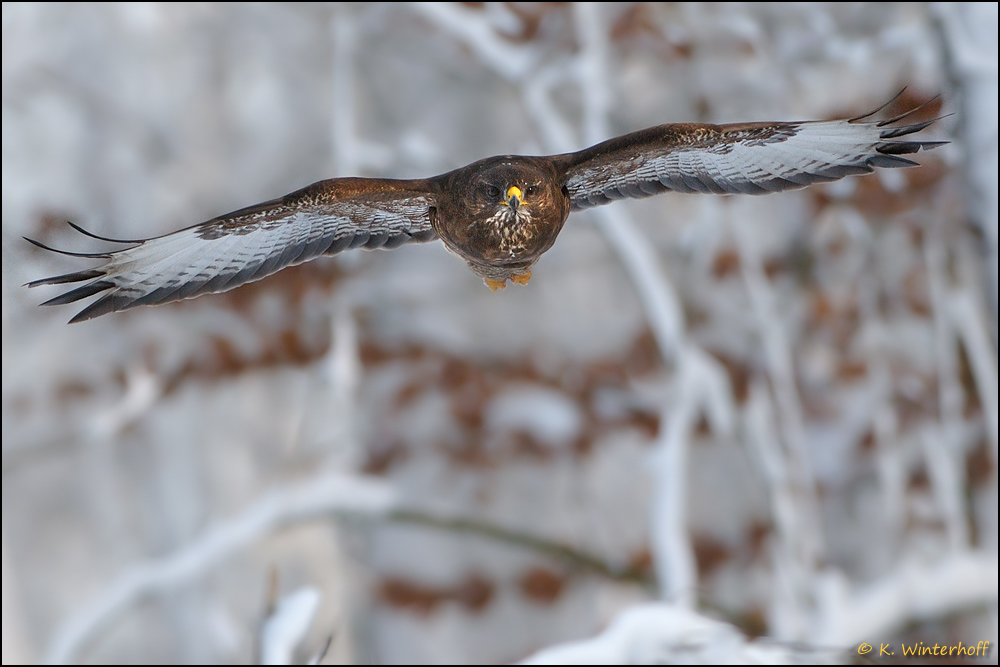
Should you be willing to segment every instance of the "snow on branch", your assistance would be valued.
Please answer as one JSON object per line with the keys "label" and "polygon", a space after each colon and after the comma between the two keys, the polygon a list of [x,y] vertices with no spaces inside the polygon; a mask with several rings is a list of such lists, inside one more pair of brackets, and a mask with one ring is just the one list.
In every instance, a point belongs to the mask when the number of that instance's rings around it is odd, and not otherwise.
{"label": "snow on branch", "polygon": [[845,647],[865,641],[876,641],[908,623],[939,618],[978,606],[997,605],[998,596],[998,559],[996,554],[973,551],[954,554],[935,564],[904,562],[883,578],[850,591],[847,581],[838,574],[827,574],[819,587],[820,613],[817,619],[815,635],[808,640],[819,645]]}
{"label": "snow on branch", "polygon": [[688,443],[696,418],[696,396],[682,390],[677,393],[677,403],[664,409],[661,419],[660,436],[653,458],[653,469],[657,483],[653,491],[650,539],[655,567],[659,578],[661,597],[682,607],[693,608],[696,602],[697,576],[697,565],[687,526],[687,469]]}
{"label": "snow on branch", "polygon": [[776,432],[774,411],[771,396],[760,380],[751,386],[745,417],[746,438],[752,459],[758,467],[767,487],[776,537],[772,546],[774,584],[768,623],[771,635],[784,639],[804,639],[808,632],[806,618],[808,578],[812,571],[811,565],[800,551],[804,543],[799,537],[802,532],[800,525],[804,517],[798,510],[794,482],[785,456],[781,449]]}
{"label": "snow on branch", "polygon": [[605,631],[590,639],[566,643],[544,649],[527,658],[521,664],[767,664],[781,664],[796,661],[829,661],[832,652],[794,648],[764,641],[750,641],[734,626],[703,616],[685,608],[664,603],[649,603],[635,606],[620,614]]}
{"label": "snow on branch", "polygon": [[518,82],[524,79],[532,70],[537,60],[535,53],[528,47],[513,45],[499,36],[490,20],[491,14],[467,8],[455,3],[431,2],[429,3],[412,3],[410,7],[424,16],[438,28],[446,31],[473,49],[484,64],[509,81]]}
{"label": "snow on branch", "polygon": [[260,647],[260,665],[291,665],[295,650],[305,637],[319,606],[321,596],[317,588],[305,587],[281,598],[275,605],[273,610],[265,620],[261,629]]}
{"label": "snow on branch", "polygon": [[922,433],[922,444],[933,491],[944,521],[950,546],[955,550],[966,546],[969,541],[964,492],[966,477],[962,459],[961,431],[963,392],[959,375],[959,362],[957,352],[957,338],[948,307],[948,279],[946,265],[946,248],[939,229],[931,228],[925,236],[924,249],[928,285],[934,329],[934,353],[937,375],[939,419],[936,425]]}
{"label": "snow on branch", "polygon": [[943,60],[955,88],[954,103],[957,108],[956,136],[961,137],[966,148],[963,157],[964,181],[972,220],[980,229],[985,240],[986,282],[994,323],[998,314],[998,203],[998,110],[998,40],[997,23],[998,11],[996,3],[952,3],[939,2],[929,5],[937,20],[946,56]]}
{"label": "snow on branch", "polygon": [[544,649],[525,659],[521,664],[778,664],[793,662],[831,662],[841,650],[850,651],[863,641],[877,641],[907,622],[937,618],[979,605],[997,603],[998,563],[996,555],[971,552],[952,557],[935,565],[905,564],[885,578],[850,593],[844,580],[836,575],[825,576],[820,590],[821,606],[828,611],[818,619],[818,632],[810,637],[806,645],[790,645],[764,640],[751,641],[733,626],[701,615],[681,606],[664,603],[648,603],[634,606],[617,616],[605,630],[593,638],[561,644]]}
{"label": "snow on branch", "polygon": [[175,553],[134,566],[121,575],[89,604],[63,623],[51,640],[46,662],[62,664],[77,660],[87,645],[112,623],[135,604],[148,596],[173,590],[198,576],[284,525],[334,514],[381,516],[390,511],[396,502],[393,490],[382,481],[339,473],[324,473],[304,482],[270,492],[242,513],[209,529],[199,538]]}
{"label": "snow on branch", "polygon": [[125,375],[125,392],[120,401],[109,408],[97,413],[87,427],[85,435],[88,440],[102,441],[114,437],[130,425],[134,424],[154,406],[161,396],[164,389],[162,379],[141,365],[136,365],[128,368]]}
{"label": "snow on branch", "polygon": [[1000,397],[998,393],[998,369],[995,351],[990,341],[988,327],[983,318],[983,310],[979,308],[972,294],[967,290],[952,290],[947,299],[950,316],[969,359],[972,373],[983,411],[994,469],[1000,461],[998,453],[998,420],[998,401]]}

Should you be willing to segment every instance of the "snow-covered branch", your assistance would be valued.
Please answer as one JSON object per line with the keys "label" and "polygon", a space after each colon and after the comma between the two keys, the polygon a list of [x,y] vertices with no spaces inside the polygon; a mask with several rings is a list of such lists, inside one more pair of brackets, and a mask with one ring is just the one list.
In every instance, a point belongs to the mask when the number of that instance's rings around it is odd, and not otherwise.
{"label": "snow-covered branch", "polygon": [[956,90],[955,102],[958,112],[956,133],[961,137],[967,150],[963,156],[965,173],[964,186],[967,190],[971,215],[986,240],[986,281],[994,323],[998,314],[998,190],[998,120],[997,116],[998,80],[998,33],[996,29],[998,12],[996,3],[939,3],[930,5],[939,23],[945,54],[944,61]]}
{"label": "snow-covered branch", "polygon": [[305,587],[285,596],[278,600],[262,625],[260,636],[260,665],[291,665],[295,650],[306,636],[320,602],[320,593],[316,588]]}
{"label": "snow-covered branch", "polygon": [[239,515],[208,529],[197,539],[174,554],[135,565],[115,579],[100,595],[62,624],[51,639],[46,661],[52,665],[76,661],[84,649],[104,629],[141,599],[172,590],[202,575],[239,551],[268,536],[276,529],[289,524],[334,515],[382,516],[393,508],[396,502],[394,492],[381,480],[350,476],[339,473],[324,473],[304,482],[268,493]]}
{"label": "snow-covered branch", "polygon": [[524,660],[521,664],[549,665],[568,664],[783,664],[797,662],[828,662],[834,652],[780,645],[763,640],[751,641],[733,626],[701,615],[684,607],[662,603],[648,603],[630,608],[615,618],[608,628],[593,638],[553,646],[538,652]]}
{"label": "snow-covered branch", "polygon": [[912,561],[903,562],[882,578],[851,590],[850,585],[841,575],[829,573],[824,575],[818,588],[820,601],[815,631],[807,641],[820,646],[847,647],[864,641],[875,642],[909,623],[940,618],[965,610],[987,605],[996,606],[998,598],[998,559],[995,553],[966,551],[951,555],[939,562],[931,564]]}

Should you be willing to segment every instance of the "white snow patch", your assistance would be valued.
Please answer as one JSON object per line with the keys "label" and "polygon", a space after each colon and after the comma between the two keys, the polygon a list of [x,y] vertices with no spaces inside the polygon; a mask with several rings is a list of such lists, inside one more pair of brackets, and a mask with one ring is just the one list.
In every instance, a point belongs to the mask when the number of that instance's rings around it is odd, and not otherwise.
{"label": "white snow patch", "polygon": [[486,409],[486,426],[491,432],[518,431],[525,432],[540,442],[555,448],[571,443],[580,434],[583,424],[583,415],[574,401],[563,393],[553,389],[530,385],[519,384],[510,387],[495,397]]}

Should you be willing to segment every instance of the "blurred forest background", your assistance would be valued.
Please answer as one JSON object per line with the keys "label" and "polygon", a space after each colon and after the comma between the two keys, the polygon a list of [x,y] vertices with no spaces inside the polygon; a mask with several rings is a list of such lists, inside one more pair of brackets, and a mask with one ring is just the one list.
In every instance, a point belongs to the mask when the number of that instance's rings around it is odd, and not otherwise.
{"label": "blurred forest background", "polygon": [[[3,324],[3,662],[229,662],[309,660],[332,638],[325,662],[489,662],[521,660],[552,644],[593,637],[624,611],[654,600],[724,622],[780,651],[855,650],[860,642],[997,642],[997,3],[484,4],[3,4],[2,320]],[[333,176],[427,177],[492,154],[573,151],[617,134],[667,122],[825,119],[869,112],[906,86],[899,109],[942,95],[919,118],[951,114],[924,133],[953,143],[917,158],[923,164],[763,198],[669,194],[574,215],[528,285],[494,293],[438,243],[323,258],[233,292],[66,325],[73,307],[37,308],[55,289],[26,290],[24,282],[90,265],[31,247],[22,235],[70,250],[99,251],[108,246],[72,232],[65,220],[120,239],[159,235]],[[632,639],[660,653],[627,652],[616,659],[697,659],[701,638],[657,639],[657,628]]]}

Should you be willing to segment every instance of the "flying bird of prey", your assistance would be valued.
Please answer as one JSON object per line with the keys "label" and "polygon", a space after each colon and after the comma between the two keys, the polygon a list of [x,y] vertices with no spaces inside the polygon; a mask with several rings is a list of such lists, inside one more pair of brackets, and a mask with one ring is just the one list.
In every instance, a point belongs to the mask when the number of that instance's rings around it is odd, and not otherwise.
{"label": "flying bird of prey", "polygon": [[918,164],[902,156],[945,143],[908,138],[935,121],[899,124],[920,107],[881,121],[871,119],[900,96],[871,113],[845,120],[796,122],[760,122],[719,125],[695,123],[666,124],[619,136],[578,152],[549,156],[496,156],[426,179],[337,178],[318,182],[281,198],[247,207],[161,237],[129,241],[99,237],[69,223],[82,234],[128,247],[101,253],[54,252],[104,260],[95,268],[30,282],[28,286],[83,282],[80,286],[45,302],[43,306],[65,304],[102,294],[70,321],[77,322],[140,305],[157,304],[231,289],[299,263],[352,248],[393,248],[406,243],[440,239],[495,291],[510,281],[525,285],[538,258],[553,245],[570,213],[624,198],[642,198],[666,191],[724,194],[767,194],[872,171],[877,167],[904,167]]}

